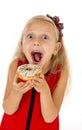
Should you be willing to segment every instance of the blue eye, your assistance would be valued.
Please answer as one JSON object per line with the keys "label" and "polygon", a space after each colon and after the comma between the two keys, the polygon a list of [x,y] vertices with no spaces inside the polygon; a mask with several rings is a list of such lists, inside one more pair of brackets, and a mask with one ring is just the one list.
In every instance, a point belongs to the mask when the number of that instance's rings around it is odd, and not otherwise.
{"label": "blue eye", "polygon": [[42,38],[42,39],[47,40],[48,38],[48,36],[47,35],[43,35]]}
{"label": "blue eye", "polygon": [[32,34],[28,34],[27,37],[28,39],[32,39],[33,37],[33,35]]}

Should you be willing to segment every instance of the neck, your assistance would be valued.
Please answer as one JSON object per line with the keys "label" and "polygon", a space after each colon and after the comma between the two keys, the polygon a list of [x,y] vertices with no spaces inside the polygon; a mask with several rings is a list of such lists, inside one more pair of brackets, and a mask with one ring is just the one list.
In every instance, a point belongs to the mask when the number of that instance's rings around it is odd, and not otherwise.
{"label": "neck", "polygon": [[42,69],[43,74],[45,74],[49,71],[52,71],[53,69],[53,65],[55,58],[55,57],[56,56],[52,55],[51,59],[48,64],[45,65]]}

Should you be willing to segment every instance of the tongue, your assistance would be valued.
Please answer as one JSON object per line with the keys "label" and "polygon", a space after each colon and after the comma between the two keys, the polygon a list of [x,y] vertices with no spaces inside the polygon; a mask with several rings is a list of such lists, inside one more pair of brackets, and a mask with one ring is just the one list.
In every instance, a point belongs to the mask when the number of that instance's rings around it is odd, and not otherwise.
{"label": "tongue", "polygon": [[35,62],[40,62],[41,58],[41,54],[39,53],[35,53],[33,57],[34,57]]}

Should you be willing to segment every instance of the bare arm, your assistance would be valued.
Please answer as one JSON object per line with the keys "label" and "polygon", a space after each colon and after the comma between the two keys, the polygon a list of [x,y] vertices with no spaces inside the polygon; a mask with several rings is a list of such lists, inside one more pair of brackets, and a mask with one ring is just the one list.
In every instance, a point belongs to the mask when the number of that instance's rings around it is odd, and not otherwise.
{"label": "bare arm", "polygon": [[6,88],[3,102],[3,108],[5,112],[5,113],[9,114],[13,114],[14,113],[18,110],[22,97],[24,93],[28,91],[28,90],[32,88],[30,82],[23,83],[23,82],[18,83],[17,80],[16,73],[17,65],[18,61],[16,60],[12,62],[9,68],[8,77]]}
{"label": "bare arm", "polygon": [[22,96],[22,95],[17,96],[19,95],[15,93],[16,92],[12,90],[14,77],[16,72],[17,66],[17,60],[13,62],[10,64],[8,75],[7,83],[4,97],[3,103],[3,107],[4,111],[8,114],[12,114],[12,112],[15,112],[21,100]]}
{"label": "bare arm", "polygon": [[57,116],[60,110],[60,109],[63,99],[66,88],[67,81],[68,77],[68,75],[66,71],[67,70],[62,70],[61,75],[61,77],[57,85],[57,86],[52,95],[51,94],[50,90],[47,83],[45,82],[47,81],[40,81],[43,79],[39,79],[38,82],[40,82],[41,87],[40,88],[37,82],[35,88],[36,89],[40,91],[41,108],[41,110],[44,120],[47,122],[52,122]]}

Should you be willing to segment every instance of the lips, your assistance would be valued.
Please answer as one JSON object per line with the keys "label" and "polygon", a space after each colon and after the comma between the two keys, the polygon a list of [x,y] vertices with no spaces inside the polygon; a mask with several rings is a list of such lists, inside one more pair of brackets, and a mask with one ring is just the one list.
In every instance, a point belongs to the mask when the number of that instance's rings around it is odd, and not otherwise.
{"label": "lips", "polygon": [[36,63],[40,62],[43,56],[43,53],[39,51],[32,51],[31,54],[31,56],[34,62]]}

